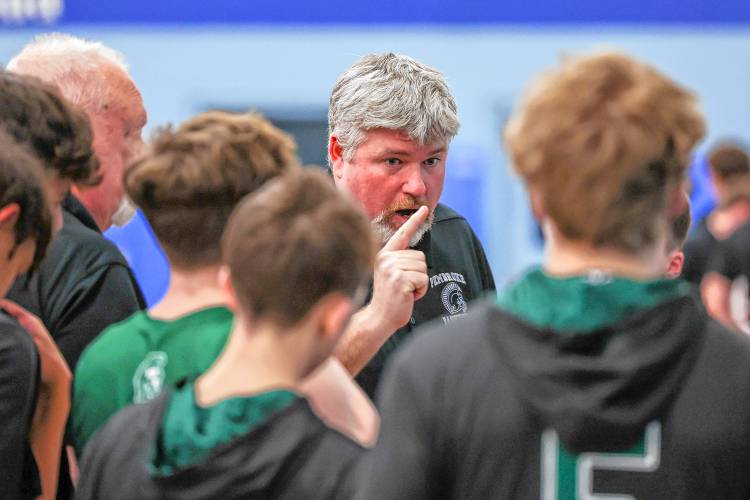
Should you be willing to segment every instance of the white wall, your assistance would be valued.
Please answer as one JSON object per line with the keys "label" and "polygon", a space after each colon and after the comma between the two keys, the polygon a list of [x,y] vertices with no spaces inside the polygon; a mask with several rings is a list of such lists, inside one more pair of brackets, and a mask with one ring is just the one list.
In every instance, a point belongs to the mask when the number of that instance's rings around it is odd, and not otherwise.
{"label": "white wall", "polygon": [[[256,103],[259,108],[296,106],[318,108],[326,105],[329,91],[338,74],[359,56],[369,52],[392,51],[407,53],[445,72],[458,101],[463,126],[456,143],[483,149],[490,165],[489,180],[482,200],[487,228],[485,242],[498,281],[502,281],[539,256],[531,242],[528,209],[520,187],[508,173],[499,139],[502,119],[530,76],[555,63],[562,54],[604,46],[616,47],[650,61],[698,93],[710,122],[709,139],[729,134],[747,137],[750,126],[750,94],[746,88],[750,79],[750,30],[725,28],[637,29],[602,27],[560,28],[493,28],[393,27],[386,29],[335,26],[310,28],[300,27],[278,28],[242,27],[207,29],[144,28],[72,29],[73,34],[98,39],[124,52],[132,66],[132,74],[142,91],[149,114],[149,127],[187,118],[208,103],[242,104]],[[26,30],[0,31],[0,61],[7,61],[34,33]]]}

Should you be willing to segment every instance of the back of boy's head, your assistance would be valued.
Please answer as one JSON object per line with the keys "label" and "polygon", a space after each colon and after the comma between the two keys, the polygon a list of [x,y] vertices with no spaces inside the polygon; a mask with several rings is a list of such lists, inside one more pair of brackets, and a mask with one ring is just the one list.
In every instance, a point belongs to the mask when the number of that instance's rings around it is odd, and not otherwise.
{"label": "back of boy's head", "polygon": [[15,245],[9,254],[11,258],[17,246],[29,238],[35,240],[36,244],[32,268],[37,266],[45,254],[52,235],[52,222],[50,210],[43,186],[43,168],[40,162],[5,132],[0,131],[0,208],[16,203],[19,207],[19,215],[14,225]]}
{"label": "back of boy's head", "polygon": [[723,141],[712,148],[708,154],[708,161],[709,167],[714,176],[722,181],[726,181],[737,176],[747,176],[750,172],[750,159],[743,146],[735,142]]}
{"label": "back of boy's head", "polygon": [[229,268],[240,308],[251,316],[265,318],[283,326],[291,326],[302,320],[312,307],[328,294],[337,292],[353,297],[358,289],[366,285],[370,276],[376,247],[369,221],[359,207],[350,199],[338,191],[325,173],[311,168],[273,180],[259,191],[243,200],[232,216],[223,239],[223,258]]}
{"label": "back of boy's head", "polygon": [[60,178],[71,180],[82,185],[94,185],[100,183],[101,177],[97,172],[99,164],[93,149],[93,133],[88,119],[85,113],[63,99],[54,88],[36,78],[0,70],[0,125],[18,142],[29,148],[41,161],[44,168],[57,173]]}
{"label": "back of boy's head", "polygon": [[532,85],[511,118],[505,132],[505,138],[514,167],[530,189],[539,197],[543,210],[566,239],[586,242],[596,247],[608,246],[635,253],[655,242],[667,200],[667,186],[676,186],[684,174],[691,150],[704,133],[705,125],[694,95],[653,68],[620,53],[601,53],[595,55],[565,59],[559,68],[544,75]]}
{"label": "back of boy's head", "polygon": [[221,259],[221,237],[231,212],[242,198],[278,175],[299,168],[295,142],[260,115],[213,111],[200,114],[175,129],[168,127],[159,131],[151,142],[146,154],[128,167],[125,176],[125,190],[132,200],[143,211],[172,265],[188,269],[218,264]]}

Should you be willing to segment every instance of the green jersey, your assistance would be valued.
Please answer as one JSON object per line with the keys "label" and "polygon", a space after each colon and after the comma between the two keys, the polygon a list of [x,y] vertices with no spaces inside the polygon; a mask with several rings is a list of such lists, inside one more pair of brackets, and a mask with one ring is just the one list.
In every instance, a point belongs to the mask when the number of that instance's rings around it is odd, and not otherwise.
{"label": "green jersey", "polygon": [[223,349],[230,332],[233,319],[232,313],[224,307],[213,307],[189,314],[172,321],[165,321],[152,318],[145,312],[139,312],[122,322],[108,328],[83,352],[75,372],[73,402],[71,414],[71,428],[76,451],[80,457],[88,440],[113,415],[124,406],[134,403],[143,403],[156,397],[166,385],[171,385],[184,378],[194,379],[210,367]]}

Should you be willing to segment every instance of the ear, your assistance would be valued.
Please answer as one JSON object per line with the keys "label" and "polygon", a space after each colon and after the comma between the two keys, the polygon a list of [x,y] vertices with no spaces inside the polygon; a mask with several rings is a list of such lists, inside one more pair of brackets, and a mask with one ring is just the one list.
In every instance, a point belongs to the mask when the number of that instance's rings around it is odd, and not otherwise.
{"label": "ear", "polygon": [[222,265],[218,274],[218,284],[223,293],[228,308],[236,313],[237,311],[237,299],[236,292],[233,285],[231,277],[231,273],[227,265]]}
{"label": "ear", "polygon": [[671,253],[669,257],[669,261],[666,273],[667,278],[676,278],[680,276],[684,263],[685,258],[684,253],[680,250],[676,250]]}
{"label": "ear", "polygon": [[20,206],[16,203],[11,203],[7,205],[0,208],[0,226],[4,228],[10,229],[14,228],[17,221],[20,215]]}
{"label": "ear", "polygon": [[344,162],[343,157],[343,149],[336,136],[332,134],[329,138],[328,147],[328,151],[332,173],[336,179],[340,179],[343,175],[342,168]]}
{"label": "ear", "polygon": [[319,334],[327,339],[336,341],[343,332],[346,327],[353,312],[353,306],[351,298],[341,293],[331,293],[322,298],[317,307],[319,308]]}

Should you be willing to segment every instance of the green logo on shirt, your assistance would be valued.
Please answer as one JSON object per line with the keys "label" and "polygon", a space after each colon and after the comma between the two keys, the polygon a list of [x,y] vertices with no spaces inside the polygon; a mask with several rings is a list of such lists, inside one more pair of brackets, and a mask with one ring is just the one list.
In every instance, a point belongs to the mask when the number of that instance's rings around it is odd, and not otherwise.
{"label": "green logo on shirt", "polygon": [[661,423],[653,422],[647,425],[644,438],[629,450],[619,453],[594,453],[588,452],[577,455],[569,453],[562,445],[556,432],[552,429],[547,429],[542,436],[542,449],[541,500],[547,500],[635,500],[632,496],[623,494],[594,493],[594,471],[621,471],[646,473],[657,471],[661,460]]}
{"label": "green logo on shirt", "polygon": [[147,354],[144,360],[140,363],[135,372],[132,380],[134,393],[133,403],[144,403],[150,401],[161,393],[166,375],[165,368],[168,361],[168,357],[166,353],[161,351],[155,351]]}

